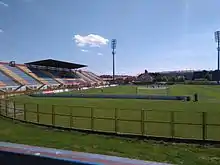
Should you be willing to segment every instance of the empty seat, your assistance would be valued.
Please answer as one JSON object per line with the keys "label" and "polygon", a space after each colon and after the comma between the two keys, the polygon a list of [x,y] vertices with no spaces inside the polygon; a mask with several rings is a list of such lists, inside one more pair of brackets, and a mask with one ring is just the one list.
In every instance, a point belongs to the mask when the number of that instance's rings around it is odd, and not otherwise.
{"label": "empty seat", "polygon": [[54,76],[56,78],[79,78],[77,74],[71,71],[63,71],[51,70],[47,70],[47,72],[48,72]]}
{"label": "empty seat", "polygon": [[43,84],[48,84],[45,80],[40,78],[36,75],[24,65],[17,65],[18,68],[24,72],[32,77],[39,82]]}
{"label": "empty seat", "polygon": [[17,86],[19,85],[12,80],[12,79],[0,71],[0,81],[7,85],[8,86]]}
{"label": "empty seat", "polygon": [[98,82],[101,82],[102,81],[98,76],[91,72],[87,71],[86,72],[86,73]]}
{"label": "empty seat", "polygon": [[99,81],[94,78],[85,71],[82,71],[81,73],[88,78],[94,83],[99,82]]}
{"label": "empty seat", "polygon": [[53,85],[55,85],[60,84],[48,75],[39,69],[35,68],[29,68],[31,71],[39,77],[44,79],[45,80],[50,84]]}
{"label": "empty seat", "polygon": [[80,80],[74,79],[62,79],[65,85],[76,85],[79,84],[77,85],[84,83]]}
{"label": "empty seat", "polygon": [[1,80],[0,83],[0,87],[5,87],[7,85],[5,84],[4,84]]}
{"label": "empty seat", "polygon": [[38,85],[41,84],[29,75],[24,72],[16,67],[12,67],[7,64],[4,64],[5,67],[13,72],[26,81],[27,81],[28,84],[26,85]]}

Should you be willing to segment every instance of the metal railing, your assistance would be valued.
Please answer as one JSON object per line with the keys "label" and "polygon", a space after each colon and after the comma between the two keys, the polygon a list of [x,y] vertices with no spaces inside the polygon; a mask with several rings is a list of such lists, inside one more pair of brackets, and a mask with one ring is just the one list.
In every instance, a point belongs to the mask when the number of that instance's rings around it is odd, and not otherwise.
{"label": "metal railing", "polygon": [[58,105],[27,103],[16,102],[16,101],[2,99],[0,102],[0,115],[11,118],[38,124],[42,124],[50,126],[57,126],[65,128],[78,129],[96,131],[109,133],[144,136],[186,139],[220,141],[220,113],[176,111],[165,111],[138,109],[105,108],[95,107],[76,106]]}

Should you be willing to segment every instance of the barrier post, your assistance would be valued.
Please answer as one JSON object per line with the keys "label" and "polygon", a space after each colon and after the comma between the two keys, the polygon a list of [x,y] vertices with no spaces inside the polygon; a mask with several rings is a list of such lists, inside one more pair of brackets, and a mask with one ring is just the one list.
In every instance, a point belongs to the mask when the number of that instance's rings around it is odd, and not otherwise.
{"label": "barrier post", "polygon": [[174,121],[174,113],[175,112],[171,111],[170,112],[171,117],[170,115],[171,119],[170,124],[171,132],[170,133],[172,138],[174,138],[175,134]]}
{"label": "barrier post", "polygon": [[37,121],[38,125],[40,121],[39,114],[39,104],[37,104]]}
{"label": "barrier post", "polygon": [[145,123],[144,122],[145,118],[144,113],[145,113],[144,109],[141,109],[141,133],[143,137],[145,134],[145,126],[144,128]]}
{"label": "barrier post", "polygon": [[91,108],[91,130],[94,130],[94,108]]}
{"label": "barrier post", "polygon": [[70,123],[70,128],[73,128],[73,118],[72,107],[70,105],[70,121],[69,119]]}
{"label": "barrier post", "polygon": [[26,121],[26,104],[24,102],[24,121]]}
{"label": "barrier post", "polygon": [[119,109],[115,108],[115,133],[119,132],[118,131],[118,110]]}
{"label": "barrier post", "polygon": [[207,112],[202,112],[202,139],[205,140],[207,139],[207,130],[206,125],[207,127],[207,120],[206,122],[207,118]]}
{"label": "barrier post", "polygon": [[54,127],[55,123],[55,114],[54,105],[52,105],[52,124]]}
{"label": "barrier post", "polygon": [[0,98],[0,114],[2,114],[2,100]]}
{"label": "barrier post", "polygon": [[13,105],[13,118],[16,119],[16,105],[14,100]]}
{"label": "barrier post", "polygon": [[8,111],[7,108],[8,110],[7,105],[7,100],[5,100],[5,115],[8,116]]}

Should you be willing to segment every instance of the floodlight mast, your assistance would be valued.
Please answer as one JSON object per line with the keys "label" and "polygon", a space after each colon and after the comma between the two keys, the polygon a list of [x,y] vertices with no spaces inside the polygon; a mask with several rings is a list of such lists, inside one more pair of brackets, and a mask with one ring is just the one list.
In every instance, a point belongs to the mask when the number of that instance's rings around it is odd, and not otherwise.
{"label": "floodlight mast", "polygon": [[115,80],[115,58],[116,50],[115,52],[116,48],[117,40],[116,39],[112,39],[111,44],[112,51],[113,59],[113,74],[112,72],[113,76],[113,83]]}
{"label": "floodlight mast", "polygon": [[217,63],[218,67],[217,71],[218,69],[217,74],[218,75],[217,78],[218,76],[217,81],[218,85],[220,82],[220,71],[219,73],[220,65],[220,61],[219,63],[220,57],[220,31],[216,31],[215,34],[215,40],[217,43],[217,48],[218,60]]}

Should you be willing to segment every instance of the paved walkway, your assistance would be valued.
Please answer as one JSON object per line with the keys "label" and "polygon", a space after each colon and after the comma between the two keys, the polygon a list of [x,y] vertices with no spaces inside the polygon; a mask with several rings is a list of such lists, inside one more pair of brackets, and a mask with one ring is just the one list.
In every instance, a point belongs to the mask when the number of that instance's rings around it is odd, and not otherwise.
{"label": "paved walkway", "polygon": [[126,158],[111,156],[95,154],[93,154],[78,152],[68,151],[64,150],[60,150],[49,148],[36,147],[32,146],[16,144],[10,143],[0,142],[0,151],[5,151],[19,153],[29,154],[39,156],[54,158],[57,158],[70,161],[77,162],[81,162],[85,165],[86,162],[89,162],[90,165],[92,164],[97,165],[169,165],[169,164],[144,161]]}

